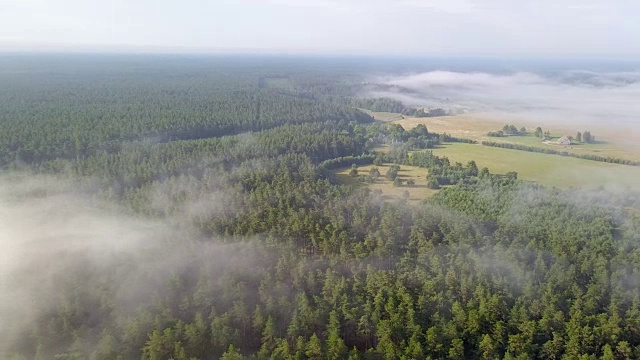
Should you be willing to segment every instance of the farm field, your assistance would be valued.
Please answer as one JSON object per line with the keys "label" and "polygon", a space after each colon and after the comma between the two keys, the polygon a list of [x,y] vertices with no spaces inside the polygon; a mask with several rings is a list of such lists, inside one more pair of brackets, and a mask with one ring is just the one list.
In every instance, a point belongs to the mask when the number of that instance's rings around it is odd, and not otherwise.
{"label": "farm field", "polygon": [[[451,116],[426,118],[404,117],[399,114],[375,112],[369,112],[376,120],[396,123],[402,125],[407,131],[420,124],[425,124],[430,131],[438,133],[446,133],[456,137],[472,139],[479,141],[488,141],[514,143],[543,148],[550,148],[571,153],[604,156],[633,160],[640,160],[640,139],[632,132],[619,133],[605,127],[607,126],[595,127],[591,130],[598,143],[567,146],[542,144],[535,136],[523,136],[491,137],[486,134],[490,131],[499,131],[506,124],[513,124],[518,128],[525,126],[530,134],[538,125],[518,119],[504,118],[500,119],[482,114],[467,114]],[[575,136],[576,132],[590,129],[570,129],[566,127],[558,126],[549,127],[541,126],[545,131],[550,130],[552,137],[557,138],[564,135],[571,135]]]}
{"label": "farm field", "polygon": [[[398,173],[398,177],[405,181],[404,185],[399,187],[393,186],[393,182],[384,176],[387,171],[392,164],[384,164],[378,167],[381,175],[374,184],[359,181],[358,179],[349,175],[351,168],[346,168],[340,169],[335,172],[338,179],[341,183],[357,186],[367,187],[373,191],[380,190],[385,200],[392,201],[402,199],[405,195],[405,191],[409,193],[409,203],[416,203],[435,194],[438,190],[430,189],[426,187],[426,177],[428,170],[423,168],[405,165],[401,165],[400,171]],[[366,175],[375,165],[358,166],[358,171],[359,175]],[[406,181],[413,178],[415,185],[411,186],[406,186]]]}
{"label": "farm field", "polygon": [[452,162],[466,163],[471,160],[475,160],[479,168],[486,167],[493,173],[505,173],[511,171],[517,172],[519,179],[538,182],[542,184],[559,187],[621,187],[628,187],[634,189],[640,189],[640,168],[631,166],[606,163],[561,156],[498,148],[472,144],[452,143],[433,150],[435,155],[448,157]]}

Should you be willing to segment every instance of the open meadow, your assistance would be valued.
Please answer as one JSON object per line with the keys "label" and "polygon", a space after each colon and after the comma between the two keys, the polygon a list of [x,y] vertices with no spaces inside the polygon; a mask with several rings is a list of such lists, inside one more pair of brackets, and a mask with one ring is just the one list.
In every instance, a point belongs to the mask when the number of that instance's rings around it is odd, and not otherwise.
{"label": "open meadow", "polygon": [[[349,175],[351,168],[344,168],[336,171],[336,177],[342,183],[362,187],[367,187],[373,191],[380,190],[385,200],[393,201],[401,199],[405,197],[405,191],[409,194],[408,203],[416,203],[435,194],[437,190],[427,188],[426,183],[426,177],[428,170],[426,169],[413,166],[401,165],[397,176],[404,181],[403,186],[394,186],[393,181],[386,178],[385,174],[392,164],[384,164],[380,166],[370,165],[358,166],[358,176],[362,175],[366,176],[373,167],[377,167],[381,175],[374,183],[369,183],[361,181],[357,178]],[[415,181],[415,185],[409,186],[405,182],[411,178]]]}
{"label": "open meadow", "polygon": [[[466,114],[451,116],[418,118],[405,116],[399,114],[378,112],[369,112],[376,120],[400,124],[405,130],[409,130],[420,124],[426,125],[429,131],[437,133],[446,133],[455,137],[471,139],[478,141],[488,141],[519,144],[542,148],[550,148],[555,150],[584,155],[594,155],[640,161],[640,140],[633,131],[619,131],[608,128],[606,124],[588,129],[576,128],[559,124],[551,127],[541,126],[544,131],[550,131],[552,138],[558,138],[564,135],[575,136],[578,131],[590,130],[598,142],[591,144],[582,144],[567,146],[552,144],[543,144],[537,137],[533,136],[533,130],[540,125],[522,120],[483,114]],[[518,128],[525,127],[529,135],[521,136],[489,137],[488,132],[501,130],[505,124],[514,125]]]}
{"label": "open meadow", "polygon": [[479,168],[486,167],[493,173],[502,174],[511,171],[517,172],[519,179],[538,182],[542,184],[559,187],[628,187],[636,190],[640,189],[640,167],[607,163],[561,156],[484,146],[477,144],[450,143],[433,150],[435,155],[448,157],[451,162],[460,162],[464,164],[471,160],[475,160]]}

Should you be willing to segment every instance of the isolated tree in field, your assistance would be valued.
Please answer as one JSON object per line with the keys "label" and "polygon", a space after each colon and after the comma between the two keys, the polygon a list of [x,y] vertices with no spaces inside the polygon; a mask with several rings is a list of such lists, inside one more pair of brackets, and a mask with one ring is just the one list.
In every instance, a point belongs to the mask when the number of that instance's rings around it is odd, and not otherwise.
{"label": "isolated tree in field", "polygon": [[403,184],[403,180],[398,177],[396,177],[393,182],[393,186],[397,187],[401,187]]}
{"label": "isolated tree in field", "polygon": [[387,171],[385,175],[389,180],[394,180],[397,178],[400,167],[399,165],[392,165]]}
{"label": "isolated tree in field", "polygon": [[589,132],[591,131],[586,131],[584,132],[583,133],[583,141],[587,143],[595,143],[595,136],[594,136]]}
{"label": "isolated tree in field", "polygon": [[380,176],[380,173],[378,168],[376,167],[372,167],[374,168],[371,168],[366,178],[366,181],[370,183],[374,183]]}
{"label": "isolated tree in field", "polygon": [[376,166],[382,166],[383,162],[382,158],[379,156],[375,158],[373,164]]}
{"label": "isolated tree in field", "polygon": [[376,179],[381,176],[379,169],[376,167],[372,167],[369,172],[369,176],[370,176],[375,179]]}
{"label": "isolated tree in field", "polygon": [[576,141],[581,142],[582,142],[582,133],[578,131],[576,135]]}
{"label": "isolated tree in field", "polygon": [[519,131],[521,135],[526,135],[527,133],[527,131],[525,127],[521,127],[521,129]]}
{"label": "isolated tree in field", "polygon": [[407,185],[410,186],[415,186],[415,180],[413,179],[408,179],[407,181]]}
{"label": "isolated tree in field", "polygon": [[349,175],[353,177],[357,177],[358,175],[357,165],[356,164],[352,164],[351,169],[349,173]]}
{"label": "isolated tree in field", "polygon": [[543,135],[543,131],[541,127],[538,127],[536,128],[534,133],[536,137],[541,138]]}

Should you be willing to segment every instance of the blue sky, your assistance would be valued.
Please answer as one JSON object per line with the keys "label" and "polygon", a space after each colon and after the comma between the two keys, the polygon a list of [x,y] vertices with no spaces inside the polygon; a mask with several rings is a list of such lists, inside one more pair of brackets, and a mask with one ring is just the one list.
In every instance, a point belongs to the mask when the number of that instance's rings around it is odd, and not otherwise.
{"label": "blue sky", "polygon": [[0,0],[0,50],[37,50],[76,51],[93,50],[185,52],[238,52],[368,54],[427,56],[432,55],[596,57],[611,58],[636,58],[640,56],[640,20],[640,1],[554,0],[395,0],[183,0],[179,1],[157,0]]}

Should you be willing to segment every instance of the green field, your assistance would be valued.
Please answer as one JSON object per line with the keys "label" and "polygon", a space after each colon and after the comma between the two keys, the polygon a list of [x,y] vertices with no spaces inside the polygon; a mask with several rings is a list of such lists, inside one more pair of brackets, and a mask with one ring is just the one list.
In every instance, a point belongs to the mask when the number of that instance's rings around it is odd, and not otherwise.
{"label": "green field", "polygon": [[[430,131],[438,133],[446,133],[456,137],[471,139],[479,141],[488,141],[514,143],[543,148],[551,148],[556,150],[579,154],[587,154],[633,160],[640,160],[640,141],[634,132],[616,132],[604,127],[591,129],[599,143],[566,146],[551,144],[544,144],[534,135],[524,136],[490,137],[486,134],[491,131],[500,131],[505,124],[513,124],[518,128],[525,126],[531,135],[537,125],[514,119],[496,119],[489,115],[477,114],[467,114],[451,116],[424,118],[406,117],[399,114],[369,111],[368,113],[380,121],[398,123],[407,130],[411,129],[419,124],[425,124]],[[552,127],[541,126],[545,131],[549,130],[554,138],[569,135],[575,136],[578,130],[557,125]]]}
{"label": "green field", "polygon": [[559,138],[555,136],[548,144],[542,143],[540,139],[532,135],[526,136],[486,137],[477,138],[478,141],[488,141],[519,144],[529,146],[560,151],[565,151],[571,153],[583,155],[593,155],[610,157],[633,160],[640,160],[640,153],[618,144],[603,142],[594,143],[592,144],[582,143],[566,146],[553,143]]}
{"label": "green field", "polygon": [[491,172],[502,174],[511,171],[517,172],[519,179],[538,182],[547,185],[562,187],[575,187],[579,186],[592,187],[605,186],[603,187],[618,186],[629,187],[635,189],[640,189],[640,167],[606,163],[561,156],[498,148],[472,144],[454,143],[445,145],[440,148],[433,150],[434,154],[447,157],[453,162],[465,163],[471,160],[475,160],[479,168],[488,167]]}
{"label": "green field", "polygon": [[[409,193],[409,197],[408,201],[411,203],[416,203],[435,194],[437,190],[427,188],[425,178],[428,171],[427,169],[412,166],[402,165],[398,173],[398,177],[405,181],[412,179],[415,181],[415,185],[411,186],[404,185],[400,187],[393,186],[393,182],[389,180],[384,176],[391,164],[384,164],[378,167],[381,175],[375,183],[371,184],[359,181],[358,179],[349,175],[350,167],[337,170],[335,173],[339,181],[344,184],[349,184],[360,187],[367,187],[373,190],[380,190],[385,200],[392,201],[402,199],[405,195],[405,191]],[[374,165],[358,166],[358,171],[359,175],[366,175]]]}

